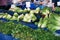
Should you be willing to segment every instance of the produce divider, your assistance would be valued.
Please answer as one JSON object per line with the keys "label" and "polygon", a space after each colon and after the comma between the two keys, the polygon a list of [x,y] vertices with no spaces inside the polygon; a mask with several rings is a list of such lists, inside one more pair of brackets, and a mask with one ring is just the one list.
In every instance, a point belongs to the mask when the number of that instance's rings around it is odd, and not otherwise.
{"label": "produce divider", "polygon": [[0,40],[19,40],[17,39],[16,39],[11,36],[2,34],[1,32],[0,34]]}
{"label": "produce divider", "polygon": [[[29,23],[22,21],[18,22],[15,20],[11,22],[17,23],[20,23],[29,27],[33,29],[37,29],[38,28],[37,25],[36,25],[33,23]],[[4,22],[8,22],[12,20],[8,20],[4,18],[0,18],[0,20]]]}
{"label": "produce divider", "polygon": [[[22,21],[18,22],[15,20],[13,21],[11,21],[17,24],[18,23],[20,23],[29,27],[33,29],[38,29],[38,26],[33,23],[30,23]],[[12,20],[8,20],[4,18],[0,18],[0,20],[4,22],[8,22]],[[44,28],[42,29],[48,31],[48,28]]]}

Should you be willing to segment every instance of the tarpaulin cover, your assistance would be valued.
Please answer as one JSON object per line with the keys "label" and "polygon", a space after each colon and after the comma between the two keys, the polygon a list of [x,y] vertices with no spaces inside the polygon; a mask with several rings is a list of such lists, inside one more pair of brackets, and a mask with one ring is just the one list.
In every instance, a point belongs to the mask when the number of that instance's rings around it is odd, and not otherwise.
{"label": "tarpaulin cover", "polygon": [[16,39],[9,35],[6,35],[2,33],[0,33],[0,40],[19,40],[17,39]]}

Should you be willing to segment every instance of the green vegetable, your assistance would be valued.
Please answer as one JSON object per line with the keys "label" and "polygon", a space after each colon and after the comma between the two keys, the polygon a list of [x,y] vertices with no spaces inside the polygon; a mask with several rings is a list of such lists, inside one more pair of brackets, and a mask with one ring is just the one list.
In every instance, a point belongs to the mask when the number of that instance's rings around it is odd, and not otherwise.
{"label": "green vegetable", "polygon": [[60,17],[58,14],[52,13],[54,14],[50,14],[48,25],[48,27],[52,32],[56,32],[54,31],[59,30],[60,26],[60,19],[59,21]]}
{"label": "green vegetable", "polygon": [[60,7],[55,7],[55,11],[57,12],[60,12]]}
{"label": "green vegetable", "polygon": [[19,20],[23,20],[24,16],[23,14],[19,15],[18,18]]}
{"label": "green vegetable", "polygon": [[41,27],[43,20],[41,17],[40,20],[38,24],[38,27]]}
{"label": "green vegetable", "polygon": [[42,23],[41,28],[43,28],[47,27],[47,22],[49,21],[46,20]]}
{"label": "green vegetable", "polygon": [[6,17],[6,19],[10,20],[12,16],[8,14]]}
{"label": "green vegetable", "polygon": [[17,17],[13,16],[10,20],[17,20]]}
{"label": "green vegetable", "polygon": [[34,11],[30,11],[30,14],[34,14]]}
{"label": "green vegetable", "polygon": [[39,14],[38,13],[40,12],[40,8],[38,8],[40,7],[36,8],[35,13]]}
{"label": "green vegetable", "polygon": [[16,13],[15,12],[13,16],[18,17],[18,14]]}
{"label": "green vegetable", "polygon": [[29,14],[25,14],[24,19],[23,17],[23,21],[27,22],[31,22],[31,18]]}
{"label": "green vegetable", "polygon": [[58,37],[54,36],[54,34],[50,32],[45,31],[39,28],[36,30],[34,30],[24,25],[23,25],[20,23],[17,24],[12,22],[13,21],[5,22],[1,22],[0,20],[0,32],[2,32],[4,34],[12,34],[12,36],[16,38],[20,38],[20,40],[37,40],[35,39],[42,40],[59,40],[60,38],[60,37]]}
{"label": "green vegetable", "polygon": [[25,7],[24,12],[26,13],[28,11]]}

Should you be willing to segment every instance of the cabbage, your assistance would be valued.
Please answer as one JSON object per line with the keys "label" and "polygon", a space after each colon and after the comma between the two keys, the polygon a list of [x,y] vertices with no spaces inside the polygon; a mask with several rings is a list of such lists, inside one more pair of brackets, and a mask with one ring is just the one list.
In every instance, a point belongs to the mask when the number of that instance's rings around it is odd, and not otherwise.
{"label": "cabbage", "polygon": [[13,16],[18,17],[18,14],[16,13],[15,12]]}
{"label": "cabbage", "polygon": [[48,20],[48,16],[43,17],[45,18],[40,18],[40,20],[38,24],[38,27],[44,28],[47,27]]}
{"label": "cabbage", "polygon": [[13,16],[10,20],[17,20],[17,17]]}
{"label": "cabbage", "polygon": [[38,27],[41,27],[43,20],[41,17],[40,20],[38,24]]}
{"label": "cabbage", "polygon": [[34,14],[34,11],[30,11],[30,14]]}
{"label": "cabbage", "polygon": [[35,13],[38,14],[40,12],[36,10],[35,9]]}
{"label": "cabbage", "polygon": [[46,20],[42,23],[41,28],[43,28],[47,27],[47,20]]}
{"label": "cabbage", "polygon": [[23,13],[25,11],[21,10],[17,10],[18,13]]}
{"label": "cabbage", "polygon": [[3,18],[6,18],[8,14],[6,12],[3,16]]}
{"label": "cabbage", "polygon": [[4,14],[5,13],[0,13],[0,18],[3,18]]}
{"label": "cabbage", "polygon": [[8,14],[6,17],[6,19],[11,19],[12,16]]}
{"label": "cabbage", "polygon": [[18,16],[18,19],[23,19],[24,17],[24,15],[22,14]]}
{"label": "cabbage", "polygon": [[31,19],[33,22],[37,19],[35,15],[34,14],[31,18]]}
{"label": "cabbage", "polygon": [[49,10],[46,10],[46,13],[49,14],[50,13]]}
{"label": "cabbage", "polygon": [[29,12],[30,12],[30,8],[26,9],[26,7],[23,12],[26,12],[24,13]]}
{"label": "cabbage", "polygon": [[10,19],[12,16],[6,13],[5,13],[2,18]]}
{"label": "cabbage", "polygon": [[51,30],[53,32],[57,31],[55,30],[60,30],[60,16],[58,14],[52,13],[54,14],[51,14],[49,18],[48,25],[47,25],[50,31]]}
{"label": "cabbage", "polygon": [[14,7],[16,8],[11,8],[10,10],[15,12],[19,12],[21,9],[18,7]]}
{"label": "cabbage", "polygon": [[43,9],[42,11],[42,15],[46,15],[50,14],[50,11],[47,9]]}
{"label": "cabbage", "polygon": [[34,22],[37,18],[36,17],[33,13],[30,13],[31,20]]}
{"label": "cabbage", "polygon": [[39,6],[38,8],[35,9],[39,11],[40,11],[40,10]]}
{"label": "cabbage", "polygon": [[45,12],[41,13],[44,15],[47,15],[47,13]]}
{"label": "cabbage", "polygon": [[0,15],[0,18],[3,18],[3,15]]}
{"label": "cabbage", "polygon": [[3,18],[6,18],[7,16],[8,15],[4,15]]}
{"label": "cabbage", "polygon": [[25,7],[24,12],[26,13],[28,11]]}
{"label": "cabbage", "polygon": [[17,7],[15,7],[14,10],[14,12],[22,13],[23,11],[23,10]]}
{"label": "cabbage", "polygon": [[29,11],[30,11],[30,8],[26,9]]}
{"label": "cabbage", "polygon": [[40,8],[38,8],[40,7],[36,8],[35,13],[39,14],[38,13],[40,12]]}
{"label": "cabbage", "polygon": [[36,19],[36,18],[32,11],[30,12],[32,13],[26,14],[25,15],[23,21],[29,22],[33,21],[33,23]]}
{"label": "cabbage", "polygon": [[25,14],[24,19],[23,17],[23,21],[27,22],[31,22],[31,18],[29,14]]}

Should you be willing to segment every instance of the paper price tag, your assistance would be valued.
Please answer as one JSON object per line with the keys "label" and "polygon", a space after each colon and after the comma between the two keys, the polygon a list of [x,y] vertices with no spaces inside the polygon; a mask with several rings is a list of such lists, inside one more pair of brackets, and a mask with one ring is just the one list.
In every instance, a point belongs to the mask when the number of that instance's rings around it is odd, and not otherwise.
{"label": "paper price tag", "polygon": [[15,5],[11,5],[11,8],[15,8],[16,6]]}
{"label": "paper price tag", "polygon": [[26,2],[26,7],[29,8],[30,6],[30,2]]}
{"label": "paper price tag", "polygon": [[60,6],[60,2],[57,2],[57,6]]}
{"label": "paper price tag", "polygon": [[17,0],[14,0],[11,2],[16,3],[17,3]]}

